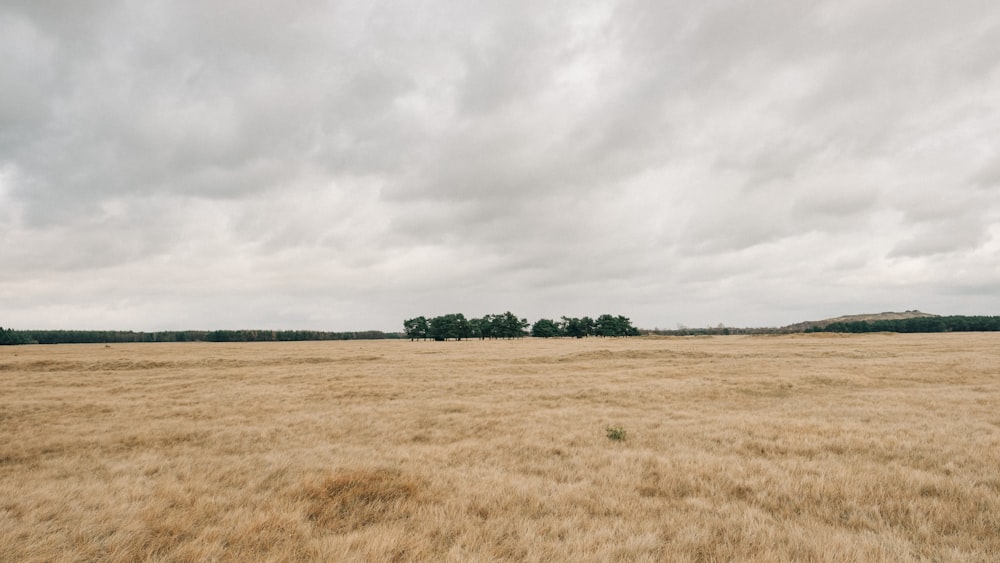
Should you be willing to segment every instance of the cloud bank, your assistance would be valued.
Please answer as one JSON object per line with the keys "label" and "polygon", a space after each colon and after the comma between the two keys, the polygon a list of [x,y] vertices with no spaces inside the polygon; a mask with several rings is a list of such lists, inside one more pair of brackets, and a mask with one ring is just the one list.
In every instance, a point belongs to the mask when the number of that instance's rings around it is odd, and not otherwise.
{"label": "cloud bank", "polygon": [[643,328],[689,325],[777,325],[841,314],[917,308],[945,314],[1000,314],[1000,11],[989,1],[703,2],[465,2],[438,0],[410,3],[295,0],[278,5],[267,2],[5,2],[0,16],[0,325],[18,328],[103,328],[147,330],[219,328],[401,329],[402,319],[422,314],[513,312],[531,318],[624,313]]}

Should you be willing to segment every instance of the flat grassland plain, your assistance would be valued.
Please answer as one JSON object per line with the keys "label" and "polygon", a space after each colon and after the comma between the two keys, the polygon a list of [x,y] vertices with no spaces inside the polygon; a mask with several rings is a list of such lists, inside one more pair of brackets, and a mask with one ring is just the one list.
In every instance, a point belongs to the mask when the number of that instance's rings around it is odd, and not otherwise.
{"label": "flat grassland plain", "polygon": [[[0,348],[0,561],[409,560],[460,561],[716,561],[720,560],[815,561],[995,561],[1000,559],[1000,334],[967,334],[596,339],[435,342],[383,341],[221,344],[209,343],[25,346]],[[609,439],[608,426],[625,430],[625,440]]]}

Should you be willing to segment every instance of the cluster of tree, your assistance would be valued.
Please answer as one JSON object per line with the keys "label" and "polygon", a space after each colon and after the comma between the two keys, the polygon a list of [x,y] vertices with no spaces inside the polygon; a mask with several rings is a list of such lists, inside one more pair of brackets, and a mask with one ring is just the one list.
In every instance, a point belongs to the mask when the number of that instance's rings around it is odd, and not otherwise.
{"label": "cluster of tree", "polygon": [[339,332],[275,330],[163,331],[159,332],[109,331],[50,330],[32,330],[22,331],[0,328],[0,345],[9,344],[54,344],[77,343],[123,343],[146,342],[193,342],[197,341],[220,342],[298,341],[313,340],[362,340],[400,338],[401,333],[387,333],[379,331]]}
{"label": "cluster of tree", "polygon": [[814,327],[805,332],[832,332],[855,333],[881,332],[918,333],[951,332],[983,332],[1000,331],[1000,316],[937,316],[935,317],[919,317],[904,319],[844,322],[832,323],[823,327]]}
{"label": "cluster of tree", "polygon": [[596,320],[589,317],[576,318],[563,316],[559,322],[551,319],[541,319],[533,324],[531,332],[532,336],[545,338],[554,337],[570,337],[581,338],[589,336],[612,337],[640,336],[640,331],[632,325],[630,319],[621,315],[615,316],[608,314],[602,314]]}
{"label": "cluster of tree", "polygon": [[421,339],[431,339],[439,341],[451,339],[459,340],[472,338],[487,339],[505,339],[520,338],[526,335],[528,321],[507,311],[501,314],[491,314],[478,318],[467,319],[462,313],[453,313],[430,318],[421,316],[411,319],[403,320],[404,334],[412,340]]}
{"label": "cluster of tree", "polygon": [[[447,340],[452,339],[459,340],[472,338],[487,339],[503,339],[520,338],[528,335],[528,321],[515,315],[508,311],[502,314],[486,315],[481,318],[468,319],[460,313],[428,318],[421,316],[403,321],[405,335],[412,340],[420,339]],[[617,337],[636,336],[640,334],[627,317],[604,314],[595,320],[589,317],[577,318],[561,317],[560,321],[549,319],[540,319],[531,326],[530,335],[534,337],[571,337],[582,338],[588,336]]]}

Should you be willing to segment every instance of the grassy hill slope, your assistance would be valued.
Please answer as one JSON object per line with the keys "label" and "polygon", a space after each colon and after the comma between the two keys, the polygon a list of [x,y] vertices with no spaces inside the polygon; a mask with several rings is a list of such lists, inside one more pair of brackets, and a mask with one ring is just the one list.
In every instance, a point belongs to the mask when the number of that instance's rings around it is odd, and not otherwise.
{"label": "grassy hill slope", "polygon": [[803,332],[810,329],[817,328],[822,328],[834,323],[843,323],[863,321],[898,320],[926,317],[935,317],[939,316],[915,310],[900,312],[886,312],[874,314],[862,314],[842,316],[838,317],[815,321],[807,321],[787,326],[782,329],[792,332]]}

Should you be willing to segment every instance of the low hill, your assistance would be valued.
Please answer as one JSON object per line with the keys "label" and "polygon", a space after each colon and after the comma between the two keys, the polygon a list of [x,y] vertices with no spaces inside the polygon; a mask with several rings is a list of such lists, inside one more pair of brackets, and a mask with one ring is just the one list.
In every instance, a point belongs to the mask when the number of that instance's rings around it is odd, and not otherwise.
{"label": "low hill", "polygon": [[795,332],[803,332],[810,329],[817,328],[823,328],[834,323],[845,323],[863,321],[898,320],[927,317],[938,317],[938,315],[926,313],[916,310],[911,311],[897,312],[886,312],[874,314],[866,314],[850,315],[815,321],[807,321],[783,327],[782,331]]}

